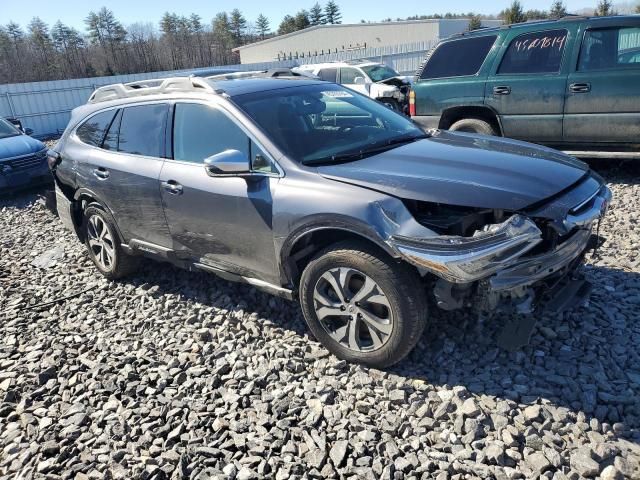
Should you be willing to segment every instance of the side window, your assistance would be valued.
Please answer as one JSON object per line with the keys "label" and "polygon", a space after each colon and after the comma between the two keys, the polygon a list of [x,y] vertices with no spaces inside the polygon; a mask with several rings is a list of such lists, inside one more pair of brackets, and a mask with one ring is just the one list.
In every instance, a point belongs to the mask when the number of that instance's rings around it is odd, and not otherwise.
{"label": "side window", "polygon": [[504,74],[559,73],[568,34],[567,30],[551,30],[546,31],[524,34],[513,39],[505,53],[497,73]]}
{"label": "side window", "polygon": [[252,162],[251,169],[254,171],[266,173],[273,173],[277,175],[278,171],[275,166],[270,160],[269,158],[255,142],[251,141],[250,145]]}
{"label": "side window", "polygon": [[97,147],[101,146],[106,132],[110,125],[117,110],[113,110],[110,110],[94,115],[87,120],[76,130],[76,134],[83,143]]}
{"label": "side window", "polygon": [[640,67],[640,28],[633,27],[601,29],[588,30],[585,34],[581,48],[578,66],[578,70],[583,71],[636,67]]}
{"label": "side window", "polygon": [[164,133],[168,106],[165,104],[152,104],[147,105],[127,107],[123,109],[120,125],[118,144],[118,151],[126,153],[156,157],[161,157],[164,143]]}
{"label": "side window", "polygon": [[355,83],[355,77],[363,77],[363,74],[354,68],[340,68],[340,83],[349,85]]}
{"label": "side window", "polygon": [[477,74],[496,40],[497,36],[491,35],[452,41],[444,43],[438,46],[426,63],[420,76],[421,79],[447,78],[447,77],[466,76]]}
{"label": "side window", "polygon": [[238,150],[245,153],[249,159],[249,137],[228,116],[219,109],[202,104],[188,103],[176,104],[174,118],[173,141],[173,158],[179,160],[200,163],[210,156],[231,149]]}
{"label": "side window", "polygon": [[337,79],[337,69],[335,68],[324,68],[326,69],[321,69],[318,73],[318,77],[323,80],[328,81],[335,83]]}

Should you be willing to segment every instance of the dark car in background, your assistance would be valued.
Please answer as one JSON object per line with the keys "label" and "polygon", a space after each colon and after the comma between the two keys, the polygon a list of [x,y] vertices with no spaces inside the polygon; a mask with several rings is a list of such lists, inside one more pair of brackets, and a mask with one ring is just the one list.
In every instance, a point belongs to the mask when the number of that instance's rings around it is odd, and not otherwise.
{"label": "dark car in background", "polygon": [[471,32],[455,36],[442,42],[433,50],[417,73],[413,88],[411,109],[414,120],[424,127],[504,136],[542,144],[578,153],[598,151],[638,153],[640,142],[640,16],[615,16],[597,18],[569,17],[554,21],[533,22]]}
{"label": "dark car in background", "polygon": [[52,178],[47,165],[46,146],[41,142],[31,137],[22,131],[12,123],[0,117],[0,195],[20,189],[52,182]]}

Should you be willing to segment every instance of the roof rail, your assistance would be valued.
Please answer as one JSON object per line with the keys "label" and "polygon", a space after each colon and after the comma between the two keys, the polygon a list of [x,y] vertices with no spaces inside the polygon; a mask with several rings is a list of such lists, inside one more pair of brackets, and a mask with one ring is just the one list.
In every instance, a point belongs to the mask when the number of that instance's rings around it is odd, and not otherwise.
{"label": "roof rail", "polygon": [[191,76],[189,77],[176,77],[160,79],[152,79],[127,83],[121,83],[109,85],[97,88],[89,98],[88,103],[97,103],[122,98],[129,98],[138,96],[189,91],[204,91],[214,92],[213,87],[205,80],[201,78]]}

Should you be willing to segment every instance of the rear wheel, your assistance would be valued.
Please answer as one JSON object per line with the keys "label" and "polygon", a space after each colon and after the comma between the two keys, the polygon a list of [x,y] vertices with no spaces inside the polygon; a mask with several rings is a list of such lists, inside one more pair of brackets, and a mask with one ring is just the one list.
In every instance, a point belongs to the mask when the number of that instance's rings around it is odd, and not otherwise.
{"label": "rear wheel", "polygon": [[487,135],[496,136],[497,132],[493,126],[489,123],[487,121],[473,118],[465,118],[467,119],[462,119],[455,122],[450,126],[449,130],[453,131],[457,131],[469,133],[473,133]]}
{"label": "rear wheel", "polygon": [[301,280],[300,298],[305,319],[314,335],[329,350],[340,358],[378,368],[384,368],[398,362],[410,352],[418,341],[426,323],[427,307],[419,276],[405,264],[398,264],[394,260],[357,243],[348,242],[331,246],[314,258],[304,270]]}
{"label": "rear wheel", "polygon": [[113,222],[108,214],[95,204],[85,209],[82,230],[90,258],[103,276],[109,279],[116,279],[121,278],[133,272],[138,264],[138,258],[127,254],[123,251],[117,231]]}

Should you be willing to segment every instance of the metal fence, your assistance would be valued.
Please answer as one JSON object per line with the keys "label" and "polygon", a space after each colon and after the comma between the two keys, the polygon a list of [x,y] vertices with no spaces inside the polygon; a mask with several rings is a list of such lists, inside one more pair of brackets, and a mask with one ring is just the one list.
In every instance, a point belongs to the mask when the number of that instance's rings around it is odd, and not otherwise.
{"label": "metal fence", "polygon": [[[77,79],[0,85],[0,116],[20,119],[25,128],[33,128],[34,136],[42,138],[59,135],[65,128],[69,120],[72,109],[85,103],[93,91],[100,86],[116,83],[122,83],[177,75],[207,69],[193,69]],[[426,51],[430,49],[435,42],[418,42],[420,43],[345,51],[336,53],[271,62],[225,66],[219,68],[232,68],[240,70],[258,70],[279,67],[294,67],[302,64],[359,59],[369,59],[384,62],[403,75],[410,75],[414,73],[423,59]]]}

